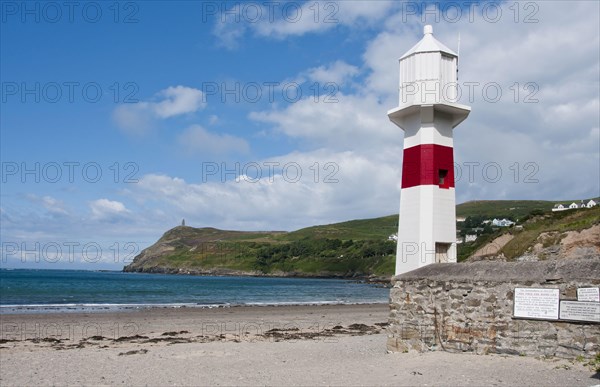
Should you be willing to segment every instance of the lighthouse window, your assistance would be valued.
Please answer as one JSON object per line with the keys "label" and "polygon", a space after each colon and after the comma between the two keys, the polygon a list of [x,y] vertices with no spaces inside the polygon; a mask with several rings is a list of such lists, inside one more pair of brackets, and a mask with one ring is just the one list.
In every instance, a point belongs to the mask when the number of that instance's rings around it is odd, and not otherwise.
{"label": "lighthouse window", "polygon": [[439,169],[438,172],[438,185],[441,187],[447,188],[447,180],[448,170],[443,169]]}

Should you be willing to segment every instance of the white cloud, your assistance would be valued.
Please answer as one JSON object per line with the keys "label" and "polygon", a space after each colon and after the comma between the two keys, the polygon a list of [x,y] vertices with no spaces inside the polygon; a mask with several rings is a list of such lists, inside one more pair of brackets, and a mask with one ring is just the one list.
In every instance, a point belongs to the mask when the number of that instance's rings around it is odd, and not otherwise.
{"label": "white cloud", "polygon": [[251,113],[250,118],[256,121],[272,124],[276,130],[294,138],[303,140],[312,145],[320,147],[326,146],[331,149],[342,150],[367,148],[375,152],[386,144],[399,145],[402,139],[401,131],[389,122],[386,113],[388,107],[382,105],[374,95],[345,95],[341,93],[337,93],[332,100],[327,96],[322,96],[316,103],[311,96],[281,109]]}
{"label": "white cloud", "polygon": [[93,219],[114,221],[124,217],[131,213],[125,206],[124,204],[118,201],[112,201],[108,199],[102,198],[93,201],[89,203]]}
{"label": "white cloud", "polygon": [[201,90],[182,86],[177,86],[175,87],[170,87],[158,93],[158,97],[165,97],[162,101],[151,104],[152,108],[157,115],[162,118],[167,118],[178,115],[194,112],[204,107],[203,94]]}
{"label": "white cloud", "polygon": [[156,101],[143,101],[132,104],[120,104],[113,112],[113,118],[119,127],[132,134],[140,135],[145,133],[152,125],[156,120],[163,119],[185,114],[193,113],[204,108],[206,104],[204,100],[202,91],[192,88],[179,85],[174,87],[172,86],[158,92],[155,96]]}
{"label": "white cloud", "polygon": [[178,143],[187,153],[198,153],[216,155],[223,155],[235,153],[245,154],[249,152],[249,145],[244,139],[226,134],[216,134],[208,131],[199,125],[194,125],[189,127],[182,133],[178,137]]}

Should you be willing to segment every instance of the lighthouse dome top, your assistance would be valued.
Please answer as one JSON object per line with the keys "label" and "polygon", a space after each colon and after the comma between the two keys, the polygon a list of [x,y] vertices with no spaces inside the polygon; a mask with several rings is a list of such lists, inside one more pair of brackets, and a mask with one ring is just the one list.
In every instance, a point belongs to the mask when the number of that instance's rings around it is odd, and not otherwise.
{"label": "lighthouse dome top", "polygon": [[433,29],[431,25],[424,25],[424,35],[422,39],[400,58],[401,60],[407,57],[417,53],[434,52],[442,52],[448,55],[456,57],[458,56],[455,52],[450,49],[436,39],[433,35]]}

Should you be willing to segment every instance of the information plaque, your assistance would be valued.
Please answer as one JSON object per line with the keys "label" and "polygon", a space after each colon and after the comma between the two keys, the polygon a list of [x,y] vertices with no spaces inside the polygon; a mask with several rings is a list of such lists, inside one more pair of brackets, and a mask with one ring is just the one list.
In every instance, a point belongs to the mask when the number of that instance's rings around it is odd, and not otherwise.
{"label": "information plaque", "polygon": [[600,302],[600,288],[596,287],[592,287],[590,288],[578,288],[577,291],[577,300],[579,301],[583,301]]}
{"label": "information plaque", "polygon": [[583,301],[560,301],[560,319],[565,320],[586,321],[600,323],[600,303]]}
{"label": "information plaque", "polygon": [[537,288],[515,288],[514,301],[514,317],[553,320],[558,320],[559,316],[559,289]]}

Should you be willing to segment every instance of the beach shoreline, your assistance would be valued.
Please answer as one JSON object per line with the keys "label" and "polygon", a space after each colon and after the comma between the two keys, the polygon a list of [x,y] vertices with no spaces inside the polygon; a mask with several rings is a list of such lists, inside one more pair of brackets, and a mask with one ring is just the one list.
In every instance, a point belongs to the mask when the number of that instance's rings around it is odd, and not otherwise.
{"label": "beach shoreline", "polygon": [[2,331],[0,337],[0,384],[4,386],[21,385],[124,385],[313,385],[317,384],[338,385],[501,385],[528,384],[589,386],[600,383],[592,371],[581,363],[510,356],[457,354],[443,352],[390,354],[386,351],[388,304],[361,304],[357,305],[246,306],[220,308],[157,308],[126,312],[0,315]]}
{"label": "beach shoreline", "polygon": [[[201,335],[206,336],[226,334],[230,335],[247,336],[254,340],[256,336],[273,329],[295,329],[313,332],[342,325],[361,324],[370,325],[387,323],[388,303],[368,304],[270,305],[203,307],[158,307],[89,312],[0,314],[0,340],[12,342],[52,339],[71,342],[88,338],[92,336],[102,336],[108,339],[115,340],[124,336],[161,334],[165,332],[182,331],[188,332],[188,336]],[[250,327],[253,331],[245,334]]]}

